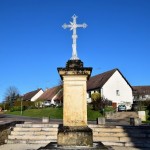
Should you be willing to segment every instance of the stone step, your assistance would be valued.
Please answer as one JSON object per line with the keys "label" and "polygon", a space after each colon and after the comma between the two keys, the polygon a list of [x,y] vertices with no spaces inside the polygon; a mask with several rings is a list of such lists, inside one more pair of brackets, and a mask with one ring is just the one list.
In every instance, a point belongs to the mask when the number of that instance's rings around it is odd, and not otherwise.
{"label": "stone step", "polygon": [[124,132],[125,130],[121,128],[92,128],[93,132],[116,132],[114,133],[119,132]]}
{"label": "stone step", "polygon": [[[101,128],[102,126],[102,128],[107,126],[103,125],[97,124],[88,124],[88,127],[93,128]],[[110,126],[109,125],[109,127],[110,127]]]}
{"label": "stone step", "polygon": [[42,127],[42,128],[39,127],[35,128],[37,127],[29,128],[16,127],[12,129],[14,130],[12,131],[20,131],[24,132],[37,131],[45,131],[50,132],[51,131],[55,132],[58,131],[58,128],[51,128],[45,127],[47,128]]}
{"label": "stone step", "polygon": [[20,140],[16,139],[9,139],[5,141],[7,144],[17,144],[15,143],[23,144],[47,144],[51,142],[55,142],[58,140],[51,140],[53,139],[49,140],[44,139],[42,140],[22,140],[18,139]]}
{"label": "stone step", "polygon": [[123,132],[125,130],[121,128],[93,128],[92,127],[93,131],[97,131],[110,132],[110,131],[115,132]]}
{"label": "stone step", "polygon": [[119,128],[90,128],[94,131],[92,132],[103,132],[108,133],[106,132],[113,133],[125,133],[123,132],[128,133],[146,133],[150,134],[150,129],[145,129],[131,128],[125,128],[127,129]]}
{"label": "stone step", "polygon": [[50,135],[48,136],[53,135],[57,135],[57,132],[53,131],[48,132],[46,131],[34,131],[36,132],[32,131],[28,132],[16,131],[11,131],[11,135],[28,135],[32,136],[41,135],[47,135],[45,136]]}
{"label": "stone step", "polygon": [[[135,142],[116,142],[106,141],[102,141],[103,144],[109,146],[121,146],[120,148],[120,150],[122,146],[125,147],[141,147],[150,148],[150,143],[148,142],[139,142],[141,141]],[[23,144],[47,144],[51,142],[56,142],[56,140],[20,140],[14,139],[16,140],[10,139],[6,141],[8,144],[14,144],[18,143]]]}
{"label": "stone step", "polygon": [[130,129],[147,129],[145,130],[149,129],[150,131],[150,126],[118,126],[110,125],[112,126],[106,125],[95,124],[91,124],[87,126],[94,129],[94,128],[98,128],[102,129],[100,128],[111,129],[125,129],[123,130]]}
{"label": "stone step", "polygon": [[32,127],[36,127],[37,129],[37,127],[42,128],[44,127],[45,129],[45,127],[58,128],[59,125],[57,124],[16,124],[16,127],[25,127],[23,128],[27,127],[26,128]]}
{"label": "stone step", "polygon": [[[145,137],[149,138],[148,137],[150,138],[150,134],[141,133],[137,132],[136,133],[132,131],[131,133],[121,132],[120,133],[114,132],[93,132],[93,136],[104,137],[106,136],[111,137]],[[27,136],[28,135],[32,136],[43,135],[50,136],[57,135],[57,132],[54,131],[54,132],[41,131],[31,132],[13,131],[12,130],[11,135],[19,135],[17,136],[22,135],[23,137],[23,135]]]}
{"label": "stone step", "polygon": [[103,141],[102,143],[105,145],[110,146],[120,146],[120,150],[121,150],[121,147],[136,147],[140,148],[141,146],[141,150],[143,148],[150,148],[150,144],[146,142],[109,142],[111,141],[107,142]]}
{"label": "stone step", "polygon": [[44,135],[32,136],[28,135],[24,136],[20,135],[10,135],[9,134],[8,139],[12,139],[25,140],[48,140],[53,139],[51,140],[55,139],[53,140],[57,139],[57,135],[49,136]]}
{"label": "stone step", "polygon": [[105,130],[96,130],[98,131],[93,131],[93,133],[94,135],[99,134],[108,134],[116,136],[114,135],[117,134],[115,135],[120,134],[125,134],[126,135],[127,134],[129,136],[135,135],[135,137],[138,133],[138,135],[143,137],[144,136],[150,137],[150,131],[146,131],[145,129],[145,131],[139,130],[135,130],[121,131],[115,131],[111,130],[113,131],[107,130],[109,131]]}
{"label": "stone step", "polygon": [[129,134],[130,133],[122,132],[118,133],[114,132],[110,132],[106,133],[102,132],[93,132],[93,136],[104,137],[150,137],[150,134],[139,133],[135,133],[133,132]]}
{"label": "stone step", "polygon": [[146,138],[142,138],[138,137],[139,138],[133,137],[93,137],[93,140],[97,142],[99,141],[104,142],[138,142],[139,141],[141,143],[145,143],[147,141],[148,143],[148,140],[150,145],[150,139]]}
{"label": "stone step", "polygon": [[[113,128],[125,129],[129,129],[133,128],[131,129],[136,128],[144,128],[147,126],[132,126],[128,125],[124,126],[118,125],[119,126],[115,125],[110,125],[104,124],[106,125],[96,124],[92,124],[88,125],[88,127],[93,128],[108,128],[115,129]],[[150,130],[150,127],[146,127],[149,128]]]}
{"label": "stone step", "polygon": [[[135,146],[135,145],[139,147],[150,147],[150,127],[144,126],[145,127],[139,126],[106,126],[102,125],[90,124],[91,125],[87,125],[92,129],[93,129],[93,138],[94,142],[98,142],[100,141],[104,144],[110,146],[110,145],[119,146]],[[57,140],[58,124],[41,124],[33,123],[35,124],[29,123],[25,123],[27,124],[16,124],[16,127],[13,128],[13,132],[12,130],[10,135],[8,137],[7,143],[16,143],[35,144],[47,144],[51,142],[56,142]]]}

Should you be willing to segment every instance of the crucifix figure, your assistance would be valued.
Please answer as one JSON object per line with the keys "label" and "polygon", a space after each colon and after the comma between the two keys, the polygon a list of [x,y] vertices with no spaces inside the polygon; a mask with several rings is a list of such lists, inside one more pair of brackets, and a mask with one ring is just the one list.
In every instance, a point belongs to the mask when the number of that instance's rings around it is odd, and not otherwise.
{"label": "crucifix figure", "polygon": [[72,18],[73,18],[73,22],[69,22],[71,23],[68,25],[66,23],[61,27],[65,28],[63,29],[70,28],[70,30],[73,30],[73,34],[72,37],[73,41],[72,48],[72,55],[71,60],[77,60],[80,58],[77,57],[77,53],[76,46],[77,48],[76,44],[77,46],[76,41],[78,36],[77,36],[76,32],[76,28],[80,27],[85,28],[87,27],[87,24],[83,23],[84,24],[76,24],[76,20],[77,16],[75,15],[73,15]]}

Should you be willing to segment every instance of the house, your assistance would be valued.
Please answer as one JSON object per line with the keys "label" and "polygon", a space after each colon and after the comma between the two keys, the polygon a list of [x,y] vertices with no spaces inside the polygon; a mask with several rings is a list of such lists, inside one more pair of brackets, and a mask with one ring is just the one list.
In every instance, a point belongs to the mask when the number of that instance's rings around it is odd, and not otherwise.
{"label": "house", "polygon": [[61,104],[63,99],[62,90],[62,86],[55,86],[55,87],[47,89],[38,99],[38,101],[42,101],[43,102],[43,106],[44,104],[48,106],[52,105],[56,105]]}
{"label": "house", "polygon": [[40,89],[35,90],[27,93],[23,95],[23,100],[26,101],[30,101],[34,102],[36,100],[45,92],[40,88]]}
{"label": "house", "polygon": [[133,100],[136,101],[141,101],[150,100],[150,86],[132,86],[133,90],[133,98],[134,96]]}
{"label": "house", "polygon": [[[92,102],[91,98],[91,94],[95,92],[99,92],[100,93],[103,100],[108,100],[112,102],[114,107],[118,107],[119,104],[125,104],[127,108],[127,110],[131,109],[131,107],[133,103],[133,95],[132,91],[133,89],[132,87],[127,80],[120,71],[119,69],[114,69],[109,71],[90,77],[90,78],[87,82],[87,101],[88,103]],[[39,97],[39,95],[38,94],[38,98],[35,99],[35,93],[39,91],[36,91],[38,90],[30,92],[24,95],[24,99],[33,101],[38,100],[36,101],[41,101],[40,106],[41,108],[41,105],[45,105],[46,106],[62,104],[63,100],[63,96],[62,92],[63,90],[62,86],[56,86],[51,88],[50,88],[43,92],[43,90]]]}
{"label": "house", "polygon": [[125,104],[127,108],[127,109],[131,109],[131,108],[133,101],[132,91],[132,87],[127,80],[119,70],[120,69],[115,69],[108,71],[101,74],[96,75],[91,77],[87,82],[87,100],[90,104],[91,100],[91,94],[95,92],[99,92],[101,95],[102,99],[106,99],[112,101],[113,105],[115,105],[115,107],[118,107],[119,104]]}

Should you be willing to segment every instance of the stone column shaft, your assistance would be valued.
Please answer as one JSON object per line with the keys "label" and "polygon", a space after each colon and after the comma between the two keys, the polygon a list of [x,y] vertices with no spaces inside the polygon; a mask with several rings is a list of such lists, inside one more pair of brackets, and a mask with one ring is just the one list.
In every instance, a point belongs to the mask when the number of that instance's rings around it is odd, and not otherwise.
{"label": "stone column shaft", "polygon": [[66,126],[87,126],[87,102],[86,91],[86,87],[87,75],[73,75],[69,76],[65,75],[63,77],[63,93],[64,97],[63,102],[63,125]]}

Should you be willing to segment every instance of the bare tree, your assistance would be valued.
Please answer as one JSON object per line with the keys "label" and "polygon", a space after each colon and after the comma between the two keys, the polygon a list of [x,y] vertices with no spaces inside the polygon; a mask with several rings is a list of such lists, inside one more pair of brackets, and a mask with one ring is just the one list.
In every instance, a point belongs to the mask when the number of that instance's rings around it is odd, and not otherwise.
{"label": "bare tree", "polygon": [[14,86],[11,86],[7,89],[6,90],[4,99],[7,104],[8,102],[10,106],[13,106],[14,101],[18,99],[20,97],[18,89]]}

